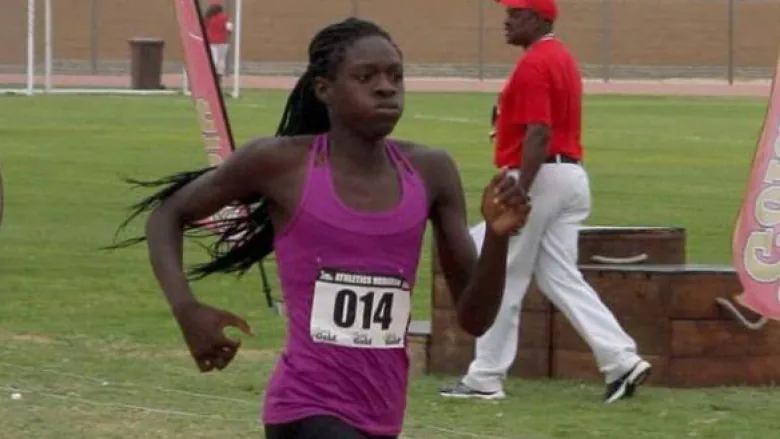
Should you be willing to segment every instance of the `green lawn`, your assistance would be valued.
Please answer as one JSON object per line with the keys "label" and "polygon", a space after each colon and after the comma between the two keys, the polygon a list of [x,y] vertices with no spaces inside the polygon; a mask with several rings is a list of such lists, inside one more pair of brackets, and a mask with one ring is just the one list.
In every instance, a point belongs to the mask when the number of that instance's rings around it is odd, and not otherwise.
{"label": "green lawn", "polygon": [[[241,313],[256,330],[230,368],[218,374],[200,375],[189,358],[150,271],[144,245],[112,253],[98,250],[110,240],[128,205],[143,194],[121,183],[122,176],[151,177],[206,164],[191,103],[186,97],[47,97],[0,97],[0,160],[6,184],[6,213],[0,235],[0,436],[11,438],[87,438],[262,437],[257,419],[261,393],[284,336],[283,320],[266,309],[255,272],[240,280],[223,276],[196,284],[197,294],[210,303]],[[591,177],[594,205],[590,225],[673,225],[687,227],[690,262],[730,264],[730,236],[765,109],[765,101],[744,99],[588,97],[585,112],[586,165]],[[601,386],[576,382],[510,381],[510,398],[500,404],[440,400],[435,390],[453,378],[421,377],[412,382],[405,436],[416,438],[502,437],[507,438],[768,438],[777,436],[780,392],[760,389],[675,390],[648,388],[630,402],[608,407],[600,405]],[[460,165],[472,221],[477,221],[478,195],[492,173],[487,124],[492,94],[415,94],[408,97],[407,114],[396,135],[448,149]],[[228,102],[234,131],[239,142],[274,131],[286,93],[266,91]],[[414,318],[429,317],[429,259],[426,245],[414,302]],[[187,262],[199,261],[202,255],[193,245],[188,250]],[[12,389],[22,389],[23,400],[11,400]],[[140,221],[131,231],[141,232]]]}

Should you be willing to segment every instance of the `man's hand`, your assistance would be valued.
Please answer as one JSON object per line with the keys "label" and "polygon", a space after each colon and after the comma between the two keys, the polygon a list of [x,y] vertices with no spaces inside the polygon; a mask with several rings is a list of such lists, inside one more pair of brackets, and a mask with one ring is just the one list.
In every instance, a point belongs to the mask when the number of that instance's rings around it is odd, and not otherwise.
{"label": "man's hand", "polygon": [[525,194],[519,185],[516,179],[509,175],[506,169],[502,169],[499,173],[495,175],[483,192],[481,211],[488,227],[496,234],[500,236],[508,236],[514,234],[524,226],[531,207]]}
{"label": "man's hand", "polygon": [[175,317],[180,327],[191,354],[201,372],[208,372],[215,369],[222,370],[230,363],[236,354],[241,342],[227,338],[224,333],[224,329],[229,326],[236,327],[246,334],[253,335],[250,327],[246,321],[239,317],[226,311],[220,310],[204,304],[194,302],[174,310]]}

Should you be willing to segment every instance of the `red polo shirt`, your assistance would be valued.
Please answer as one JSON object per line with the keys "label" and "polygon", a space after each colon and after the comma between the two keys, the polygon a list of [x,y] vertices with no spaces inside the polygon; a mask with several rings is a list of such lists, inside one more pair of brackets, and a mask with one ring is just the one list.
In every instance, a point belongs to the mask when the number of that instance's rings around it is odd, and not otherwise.
{"label": "red polo shirt", "polygon": [[210,44],[227,44],[230,40],[230,33],[227,28],[227,24],[229,21],[229,16],[223,12],[215,15],[206,20],[205,27],[206,27],[207,37]]}
{"label": "red polo shirt", "polygon": [[523,142],[528,124],[544,124],[551,127],[551,138],[547,156],[562,154],[578,160],[582,159],[581,122],[582,79],[575,59],[566,47],[555,38],[547,37],[529,47],[517,64],[514,71],[499,96],[494,162],[497,167],[520,168]]}

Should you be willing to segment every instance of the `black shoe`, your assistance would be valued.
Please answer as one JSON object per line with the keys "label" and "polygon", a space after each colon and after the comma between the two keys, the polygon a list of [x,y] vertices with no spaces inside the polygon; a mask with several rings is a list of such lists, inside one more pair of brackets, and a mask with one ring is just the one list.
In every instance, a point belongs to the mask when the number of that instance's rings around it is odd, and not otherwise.
{"label": "black shoe", "polygon": [[444,397],[457,398],[476,398],[486,400],[496,400],[505,398],[505,393],[501,390],[494,392],[481,392],[471,388],[462,383],[458,383],[455,387],[450,387],[440,388],[440,395]]}
{"label": "black shoe", "polygon": [[627,398],[633,396],[637,387],[643,383],[650,374],[651,366],[647,361],[640,360],[634,367],[620,378],[608,384],[604,397],[604,403],[609,404],[623,398]]}

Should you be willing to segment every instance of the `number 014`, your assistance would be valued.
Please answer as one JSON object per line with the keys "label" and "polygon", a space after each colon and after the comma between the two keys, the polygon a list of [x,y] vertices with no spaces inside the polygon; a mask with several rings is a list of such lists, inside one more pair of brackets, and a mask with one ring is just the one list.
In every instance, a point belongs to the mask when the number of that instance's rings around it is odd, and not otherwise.
{"label": "number 014", "polygon": [[392,322],[392,309],[394,297],[392,293],[385,293],[380,296],[379,300],[375,303],[375,292],[370,292],[359,298],[357,294],[353,291],[348,289],[342,289],[337,294],[335,298],[333,320],[339,327],[346,328],[353,327],[356,321],[358,312],[358,303],[362,304],[362,329],[367,330],[371,328],[372,323],[381,324],[382,330],[387,330]]}

